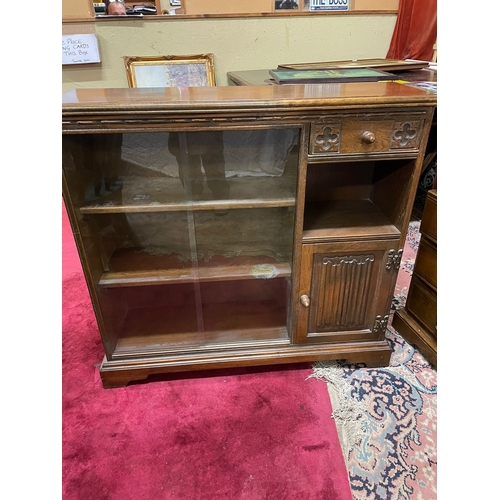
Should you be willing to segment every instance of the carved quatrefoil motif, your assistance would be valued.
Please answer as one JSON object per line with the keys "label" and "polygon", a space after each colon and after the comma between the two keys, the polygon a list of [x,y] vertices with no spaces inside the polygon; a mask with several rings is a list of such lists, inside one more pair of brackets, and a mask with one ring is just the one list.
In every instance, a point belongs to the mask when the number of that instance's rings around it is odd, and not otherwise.
{"label": "carved quatrefoil motif", "polygon": [[416,121],[417,122],[395,122],[394,127],[391,144],[391,148],[413,148],[417,146],[420,126],[420,122]]}
{"label": "carved quatrefoil motif", "polygon": [[340,126],[333,127],[327,126],[323,129],[322,133],[318,133],[316,137],[314,150],[324,152],[338,151],[340,143]]}

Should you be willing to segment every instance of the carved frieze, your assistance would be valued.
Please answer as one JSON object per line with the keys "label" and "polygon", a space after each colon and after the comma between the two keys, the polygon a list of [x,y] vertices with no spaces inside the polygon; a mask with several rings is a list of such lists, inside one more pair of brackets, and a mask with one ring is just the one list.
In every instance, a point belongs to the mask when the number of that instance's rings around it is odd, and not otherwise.
{"label": "carved frieze", "polygon": [[340,124],[333,124],[335,125],[320,126],[316,126],[316,131],[314,136],[313,151],[315,153],[339,152],[340,148],[341,126]]}
{"label": "carved frieze", "polygon": [[408,149],[417,148],[420,140],[420,135],[423,121],[417,120],[415,121],[394,121],[393,132],[392,130],[390,149]]}

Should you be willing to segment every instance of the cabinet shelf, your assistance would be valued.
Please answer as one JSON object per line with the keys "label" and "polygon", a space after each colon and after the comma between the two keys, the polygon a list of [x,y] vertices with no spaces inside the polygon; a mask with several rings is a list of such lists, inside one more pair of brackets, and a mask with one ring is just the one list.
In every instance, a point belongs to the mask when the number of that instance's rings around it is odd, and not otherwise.
{"label": "cabinet shelf", "polygon": [[206,351],[211,349],[218,350],[225,348],[229,349],[248,346],[258,343],[266,345],[290,344],[286,324],[286,311],[278,301],[249,301],[233,303],[229,312],[227,303],[211,304],[205,305],[203,309],[204,330],[200,332],[196,317],[189,308],[183,313],[177,308],[174,315],[163,308],[148,308],[129,311],[125,321],[126,329],[121,337],[113,354],[113,359],[135,355],[153,355],[198,350]]}
{"label": "cabinet shelf", "polygon": [[386,238],[399,238],[401,233],[380,210],[369,200],[337,200],[334,201],[307,203],[304,218],[303,242],[318,242],[331,240]]}
{"label": "cabinet shelf", "polygon": [[278,177],[255,177],[227,178],[230,190],[230,195],[224,199],[214,199],[212,193],[205,183],[204,188],[204,193],[190,198],[178,178],[127,178],[123,181],[123,185],[113,192],[101,197],[96,202],[81,207],[80,211],[83,215],[94,214],[158,212],[174,212],[190,210],[196,211],[259,208],[290,207],[295,205],[296,176],[291,175],[285,175]]}
{"label": "cabinet shelf", "polygon": [[117,287],[158,285],[176,283],[182,283],[243,280],[248,279],[268,279],[282,277],[289,277],[291,273],[291,265],[286,262],[277,262],[266,256],[248,257],[220,258],[212,259],[208,263],[198,262],[195,267],[189,262],[182,264],[174,257],[149,256],[136,252],[120,251],[117,256],[111,259],[110,264],[112,271],[103,273],[98,285],[105,287]]}

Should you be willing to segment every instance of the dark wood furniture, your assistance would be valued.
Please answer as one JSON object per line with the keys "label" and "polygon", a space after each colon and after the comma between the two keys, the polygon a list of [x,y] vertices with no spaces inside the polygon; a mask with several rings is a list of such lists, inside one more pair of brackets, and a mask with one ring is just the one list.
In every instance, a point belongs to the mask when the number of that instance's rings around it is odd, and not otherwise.
{"label": "dark wood furniture", "polygon": [[410,344],[414,344],[431,363],[437,367],[437,189],[433,189],[428,192],[420,227],[421,237],[406,303],[404,309],[396,311],[393,321],[393,326]]}
{"label": "dark wood furniture", "polygon": [[106,353],[100,371],[104,387],[116,387],[163,372],[334,359],[382,367],[390,362],[391,350],[385,336],[391,301],[436,100],[435,95],[394,83],[358,83],[341,85],[122,89],[79,89],[63,95],[63,194]]}

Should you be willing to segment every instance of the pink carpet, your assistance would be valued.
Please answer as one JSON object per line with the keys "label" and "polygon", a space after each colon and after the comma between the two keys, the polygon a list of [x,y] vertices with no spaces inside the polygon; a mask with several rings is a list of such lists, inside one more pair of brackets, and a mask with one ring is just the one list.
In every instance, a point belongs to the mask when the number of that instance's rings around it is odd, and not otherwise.
{"label": "pink carpet", "polygon": [[151,500],[162,499],[210,500],[214,499],[247,500],[352,500],[349,482],[336,429],[326,384],[313,378],[307,379],[313,372],[310,364],[166,375],[117,389],[102,389],[98,368],[104,353],[66,214],[63,205],[63,433],[62,491],[64,500]]}

